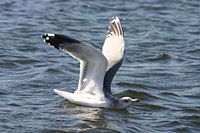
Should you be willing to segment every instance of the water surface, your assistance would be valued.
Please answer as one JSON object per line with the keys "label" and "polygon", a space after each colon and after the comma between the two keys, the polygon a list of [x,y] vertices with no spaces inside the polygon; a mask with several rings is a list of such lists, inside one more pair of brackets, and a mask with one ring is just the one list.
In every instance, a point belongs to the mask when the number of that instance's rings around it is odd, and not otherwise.
{"label": "water surface", "polygon": [[[113,1],[103,0],[99,1],[85,0],[36,0],[32,1],[24,0],[5,0],[0,2],[0,69],[0,132],[6,133],[17,132],[23,133],[34,132],[46,133],[87,132],[140,133],[159,133],[163,132],[190,133],[198,133],[200,125],[200,34],[200,1],[196,0],[181,0],[177,1],[171,0],[164,1],[158,0],[121,0]],[[79,63],[68,55],[53,48],[45,44],[40,37],[42,34],[50,32],[64,34],[92,44],[100,50],[104,41],[107,29],[112,16],[119,16],[124,27],[126,44],[126,55],[122,66],[118,72],[112,84],[112,90],[116,97],[127,96],[139,98],[141,102],[137,103],[126,110],[115,110],[78,106],[70,103],[52,92],[53,88],[73,92],[77,86],[79,69]]]}

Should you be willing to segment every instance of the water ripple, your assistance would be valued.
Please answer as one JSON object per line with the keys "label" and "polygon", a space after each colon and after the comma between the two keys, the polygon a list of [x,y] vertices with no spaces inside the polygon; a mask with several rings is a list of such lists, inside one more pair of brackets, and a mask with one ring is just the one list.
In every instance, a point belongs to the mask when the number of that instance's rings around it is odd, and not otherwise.
{"label": "water ripple", "polygon": [[148,61],[158,61],[167,60],[171,58],[168,54],[162,53],[160,55],[154,58],[145,59]]}
{"label": "water ripple", "polygon": [[[20,0],[8,0],[4,1],[0,1],[0,26],[1,30],[0,37],[0,80],[1,84],[0,91],[0,103],[1,107],[0,114],[0,132],[8,133],[11,132],[41,132],[54,133],[79,132],[148,133],[173,132],[189,132],[198,133],[200,124],[199,112],[200,76],[200,65],[199,61],[200,53],[199,38],[200,32],[199,13],[200,2],[197,0],[163,1],[157,0],[127,1],[119,0],[114,2],[110,1],[74,0],[76,1],[62,0],[58,1],[52,0],[47,0],[43,1],[39,0],[30,1]],[[68,55],[53,48],[43,43],[39,35],[50,32],[65,34],[92,44],[96,47],[101,49],[109,23],[111,16],[119,16],[123,25],[125,33],[126,49],[124,61],[121,67],[113,81],[112,90],[116,97],[129,96],[134,98],[139,98],[140,102],[134,104],[126,110],[99,109],[80,106],[72,104],[53,93],[52,89],[60,89],[72,92],[77,88],[79,72],[79,63]]]}

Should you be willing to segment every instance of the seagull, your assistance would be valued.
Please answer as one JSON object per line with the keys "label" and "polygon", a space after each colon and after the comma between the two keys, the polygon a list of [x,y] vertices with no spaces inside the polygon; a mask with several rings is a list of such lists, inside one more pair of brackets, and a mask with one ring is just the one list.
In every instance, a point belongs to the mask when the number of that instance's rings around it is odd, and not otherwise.
{"label": "seagull", "polygon": [[72,103],[84,106],[94,107],[101,108],[110,108],[123,109],[128,107],[134,102],[138,102],[139,99],[128,97],[123,97],[118,99],[112,95],[111,88],[111,83],[117,71],[121,65],[124,57],[125,45],[124,37],[124,33],[120,21],[118,17],[113,17],[110,23],[106,37],[105,41],[102,48],[102,52],[98,50],[93,46],[89,44],[70,37],[64,35],[58,34],[47,33],[41,36],[45,42],[54,47],[67,53],[80,62],[80,70],[78,86],[74,93],[54,89],[55,93],[63,97]]}

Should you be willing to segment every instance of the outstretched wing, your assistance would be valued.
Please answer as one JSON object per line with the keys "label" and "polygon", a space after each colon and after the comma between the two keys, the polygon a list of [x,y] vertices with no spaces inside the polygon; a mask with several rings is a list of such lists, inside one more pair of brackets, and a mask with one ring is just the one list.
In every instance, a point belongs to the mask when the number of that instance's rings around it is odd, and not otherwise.
{"label": "outstretched wing", "polygon": [[104,80],[104,89],[103,89],[105,93],[107,93],[111,94],[111,83],[113,79],[113,78],[120,66],[121,66],[124,55],[125,44],[124,37],[124,33],[122,27],[122,26],[118,17],[114,17],[111,22],[107,34],[103,47],[102,52],[103,54],[106,58],[108,62],[108,64]]}
{"label": "outstretched wing", "polygon": [[103,82],[106,70],[107,65],[107,61],[103,54],[96,49],[92,46],[81,42],[77,40],[63,35],[55,34],[46,34],[42,36],[45,40],[44,41],[58,49],[62,50],[70,54],[71,56],[80,61],[80,71],[78,89],[74,92],[77,93],[89,93],[95,95],[100,95],[104,96],[103,89]]}

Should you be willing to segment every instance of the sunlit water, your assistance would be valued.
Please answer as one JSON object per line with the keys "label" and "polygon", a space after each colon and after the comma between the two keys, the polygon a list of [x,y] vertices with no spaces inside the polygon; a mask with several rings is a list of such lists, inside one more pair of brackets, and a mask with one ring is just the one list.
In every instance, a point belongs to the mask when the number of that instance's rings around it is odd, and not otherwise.
{"label": "sunlit water", "polygon": [[[196,0],[119,0],[114,1],[104,0],[99,1],[85,0],[1,0],[0,3],[0,132],[5,133],[24,133],[33,132],[44,133],[85,132],[95,133],[96,132],[129,133],[159,133],[163,132],[198,133],[200,125],[200,1]],[[104,41],[107,29],[112,16],[118,16],[121,20],[124,27],[126,44],[126,55],[122,66],[118,72],[112,84],[112,90],[116,97],[127,96],[139,98],[140,102],[133,105],[127,110],[115,110],[78,106],[70,103],[52,92],[53,88],[73,92],[77,87],[79,68],[79,63],[68,55],[45,44],[40,37],[42,34],[50,32],[64,34],[89,43],[100,49]]]}

